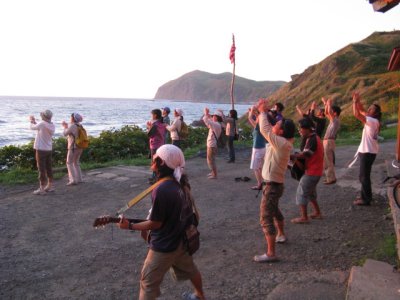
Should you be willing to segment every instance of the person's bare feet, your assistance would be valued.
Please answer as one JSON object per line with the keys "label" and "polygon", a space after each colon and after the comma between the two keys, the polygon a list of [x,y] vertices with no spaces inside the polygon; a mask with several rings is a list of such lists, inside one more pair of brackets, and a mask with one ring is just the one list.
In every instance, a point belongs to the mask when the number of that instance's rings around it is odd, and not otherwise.
{"label": "person's bare feet", "polygon": [[296,224],[307,224],[309,223],[309,219],[308,218],[298,217],[299,218],[295,218],[291,220],[291,223]]}

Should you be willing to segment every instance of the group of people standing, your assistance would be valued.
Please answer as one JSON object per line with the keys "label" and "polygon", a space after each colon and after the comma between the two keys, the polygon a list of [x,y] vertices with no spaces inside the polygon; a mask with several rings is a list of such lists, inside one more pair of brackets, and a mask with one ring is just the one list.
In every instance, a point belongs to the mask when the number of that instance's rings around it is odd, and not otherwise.
{"label": "group of people standing", "polygon": [[[251,166],[254,170],[257,183],[252,189],[262,189],[264,183],[263,195],[260,206],[260,223],[267,243],[266,252],[253,258],[255,262],[273,262],[278,260],[275,251],[275,243],[284,243],[287,239],[284,232],[284,218],[279,208],[279,200],[283,193],[284,187],[284,176],[290,160],[305,172],[300,178],[296,194],[296,203],[300,209],[300,216],[290,221],[295,224],[308,224],[310,219],[319,219],[323,218],[317,199],[317,186],[325,169],[325,177],[324,184],[328,185],[336,183],[335,164],[335,142],[340,125],[339,117],[341,112],[340,107],[333,105],[332,100],[321,98],[325,108],[316,112],[316,102],[312,104],[310,109],[305,113],[297,106],[301,118],[298,123],[298,130],[301,137],[300,152],[293,153],[293,148],[295,125],[293,121],[282,117],[280,120],[276,119],[276,104],[273,110],[267,99],[260,99],[256,105],[249,109],[249,122],[254,128],[254,139]],[[372,165],[378,152],[378,136],[380,128],[381,110],[379,104],[373,104],[365,112],[359,93],[353,93],[353,115],[364,124],[361,142],[356,156],[360,159],[359,179],[361,183],[361,194],[353,201],[353,205],[370,205],[372,200],[371,178],[370,178]],[[308,215],[308,203],[312,204],[313,213]],[[330,122],[323,136],[326,119]]]}
{"label": "group of people standing", "polygon": [[[336,183],[337,179],[335,173],[335,142],[340,125],[339,118],[341,112],[340,107],[333,105],[332,100],[323,98],[324,109],[318,110],[315,102],[306,113],[297,107],[301,118],[298,122],[298,130],[301,137],[300,152],[294,152],[293,147],[296,125],[292,120],[284,118],[283,113],[284,107],[281,103],[271,104],[268,99],[261,99],[249,109],[248,120],[253,128],[253,147],[250,168],[253,169],[258,184],[251,189],[263,191],[260,207],[260,222],[266,242],[266,252],[256,256],[252,259],[257,262],[273,262],[278,261],[275,249],[276,243],[283,243],[287,241],[284,229],[284,217],[279,207],[279,201],[284,192],[285,175],[289,161],[299,165],[305,173],[300,178],[296,194],[296,203],[300,209],[300,216],[290,221],[295,224],[306,224],[311,219],[323,219],[317,199],[317,186],[325,170],[326,179],[324,183],[328,185]],[[185,247],[183,234],[188,225],[193,223],[193,217],[198,223],[199,217],[191,192],[191,188],[187,177],[184,173],[185,161],[183,153],[180,148],[182,140],[180,136],[183,120],[183,110],[174,109],[174,118],[172,123],[169,118],[170,108],[151,110],[152,119],[147,124],[151,158],[152,182],[162,181],[152,190],[152,207],[146,220],[140,223],[132,222],[122,216],[118,225],[121,229],[140,230],[149,242],[149,250],[142,271],[140,283],[140,299],[156,299],[160,294],[160,286],[166,271],[171,270],[174,277],[179,280],[191,280],[195,292],[183,294],[183,298],[191,300],[205,299],[200,272]],[[378,152],[378,137],[381,113],[379,105],[373,104],[365,111],[358,93],[353,94],[353,115],[364,124],[361,142],[359,147],[361,195],[354,200],[354,205],[370,205],[372,198],[371,182],[370,177],[372,165]],[[237,112],[232,109],[226,117],[220,109],[211,115],[209,109],[205,107],[203,120],[208,129],[207,142],[207,162],[210,169],[209,179],[218,179],[216,157],[218,149],[218,138],[223,134],[227,135],[229,154],[228,163],[235,163],[235,154],[233,143],[238,132],[236,124]],[[41,194],[53,191],[51,163],[52,139],[55,130],[51,111],[47,110],[41,113],[42,122],[37,123],[31,116],[31,130],[38,130],[34,145],[39,172],[40,188],[33,193]],[[63,133],[68,139],[67,163],[69,178],[68,186],[82,181],[79,160],[82,150],[78,148],[74,142],[82,118],[78,113],[73,113],[69,124],[63,122]],[[308,216],[308,203],[312,203],[313,213]],[[328,119],[329,123],[324,135],[323,134]],[[172,144],[167,144],[169,137]]]}
{"label": "group of people standing", "polygon": [[[52,156],[53,145],[52,140],[55,130],[55,126],[52,122],[53,113],[49,110],[45,110],[40,113],[41,120],[37,120],[34,116],[29,116],[30,124],[30,129],[36,131],[36,134],[33,146],[39,174],[39,188],[34,190],[33,194],[38,195],[44,195],[55,190],[53,183]],[[66,164],[68,172],[68,176],[69,180],[67,184],[68,186],[75,185],[82,182],[82,174],[80,166],[80,159],[83,149],[79,148],[76,143],[76,139],[78,136],[78,128],[83,119],[79,113],[72,113],[70,117],[70,123],[63,121],[61,124],[63,128],[63,134],[67,139],[67,150]]]}

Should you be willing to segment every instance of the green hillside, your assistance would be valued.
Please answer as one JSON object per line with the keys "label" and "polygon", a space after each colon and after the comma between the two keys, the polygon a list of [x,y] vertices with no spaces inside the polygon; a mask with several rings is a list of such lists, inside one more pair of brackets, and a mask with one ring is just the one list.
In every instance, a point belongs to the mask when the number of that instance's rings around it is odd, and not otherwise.
{"label": "green hillside", "polygon": [[331,55],[319,63],[309,67],[302,73],[292,76],[292,81],[284,85],[270,97],[274,102],[279,101],[286,105],[285,115],[295,116],[295,107],[298,103],[304,109],[308,108],[312,101],[316,101],[321,105],[321,97],[331,97],[336,104],[342,107],[343,115],[351,114],[351,99],[353,91],[359,91],[367,103],[378,102],[381,106],[386,115],[396,113],[399,93],[400,72],[387,73],[387,67],[393,47],[400,46],[400,30],[391,32],[376,32],[358,43],[351,44]]}

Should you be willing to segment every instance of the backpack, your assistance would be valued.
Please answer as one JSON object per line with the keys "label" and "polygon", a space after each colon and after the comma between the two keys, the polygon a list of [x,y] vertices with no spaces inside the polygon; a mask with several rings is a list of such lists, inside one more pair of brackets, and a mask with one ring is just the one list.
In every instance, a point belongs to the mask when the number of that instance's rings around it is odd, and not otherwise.
{"label": "backpack", "polygon": [[187,124],[183,121],[181,123],[181,129],[182,130],[178,131],[178,135],[180,140],[185,140],[188,136],[189,133]]}
{"label": "backpack", "polygon": [[76,144],[78,148],[84,149],[88,148],[89,144],[88,136],[87,135],[86,131],[83,127],[82,125],[77,125],[78,130],[78,134],[76,138],[75,136],[75,144]]}
{"label": "backpack", "polygon": [[220,148],[225,148],[226,146],[227,139],[225,134],[224,133],[222,129],[220,136],[219,135],[218,139],[214,131],[213,132],[215,138],[217,142],[217,147]]}

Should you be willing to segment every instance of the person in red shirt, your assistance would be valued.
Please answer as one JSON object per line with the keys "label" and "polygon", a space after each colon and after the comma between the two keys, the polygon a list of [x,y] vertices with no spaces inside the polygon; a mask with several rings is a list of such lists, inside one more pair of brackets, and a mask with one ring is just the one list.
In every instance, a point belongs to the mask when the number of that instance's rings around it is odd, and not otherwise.
{"label": "person in red shirt", "polygon": [[316,187],[323,173],[323,164],[324,154],[323,145],[319,137],[314,130],[312,121],[308,118],[304,118],[299,121],[299,131],[302,138],[302,142],[300,148],[301,152],[293,155],[292,158],[303,159],[304,161],[304,166],[305,174],[301,177],[296,194],[296,204],[300,206],[300,210],[301,216],[291,220],[292,223],[301,224],[309,223],[307,208],[308,203],[311,202],[314,212],[309,216],[314,219],[322,219],[322,215],[317,200],[317,196]]}

